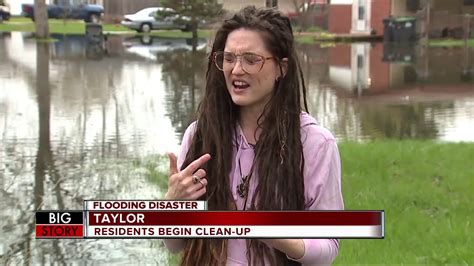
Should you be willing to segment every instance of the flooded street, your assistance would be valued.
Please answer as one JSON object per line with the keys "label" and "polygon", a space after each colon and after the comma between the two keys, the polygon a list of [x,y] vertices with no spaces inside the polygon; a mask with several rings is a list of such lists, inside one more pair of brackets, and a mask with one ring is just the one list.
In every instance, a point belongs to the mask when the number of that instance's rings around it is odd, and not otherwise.
{"label": "flooded street", "polygon": [[[59,41],[39,44],[26,33],[0,33],[0,239],[0,259],[8,264],[90,263],[95,264],[167,264],[168,258],[160,240],[34,240],[34,210],[82,209],[83,199],[160,199],[167,188],[167,159],[164,155],[166,151],[178,151],[182,134],[191,121],[200,99],[205,81],[207,39],[199,40],[196,53],[191,52],[191,40],[174,38],[108,36],[105,54],[99,53],[81,36],[51,36]],[[381,43],[357,43],[338,45],[299,45],[298,50],[308,89],[309,111],[340,140],[365,141],[376,139],[429,139],[443,141],[474,141],[474,48],[389,47]]]}

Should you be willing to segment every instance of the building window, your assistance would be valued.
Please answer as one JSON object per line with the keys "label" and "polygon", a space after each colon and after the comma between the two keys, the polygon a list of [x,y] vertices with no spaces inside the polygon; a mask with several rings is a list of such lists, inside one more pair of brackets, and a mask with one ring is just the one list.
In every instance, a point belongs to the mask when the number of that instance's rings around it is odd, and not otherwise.
{"label": "building window", "polygon": [[364,59],[363,55],[359,55],[361,54],[357,55],[357,68],[360,69],[364,68]]}
{"label": "building window", "polygon": [[365,0],[359,0],[358,11],[358,20],[364,20],[365,18],[365,9],[366,7]]}
{"label": "building window", "polygon": [[406,3],[407,11],[414,12],[418,11],[420,8],[420,0],[406,0]]}

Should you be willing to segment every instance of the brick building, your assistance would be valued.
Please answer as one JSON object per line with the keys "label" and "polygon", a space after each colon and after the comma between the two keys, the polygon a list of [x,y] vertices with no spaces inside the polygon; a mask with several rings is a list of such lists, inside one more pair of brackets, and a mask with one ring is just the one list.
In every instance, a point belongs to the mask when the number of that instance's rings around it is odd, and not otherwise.
{"label": "brick building", "polygon": [[[430,36],[437,37],[460,37],[466,29],[474,28],[474,19],[464,16],[467,14],[474,14],[474,0],[331,0],[329,10],[329,32],[339,34],[369,34],[384,35],[384,30],[383,19],[392,16],[396,17],[405,16],[412,16],[417,18],[418,32],[423,32],[428,28],[430,32]],[[471,30],[471,36],[474,36],[474,31]]]}

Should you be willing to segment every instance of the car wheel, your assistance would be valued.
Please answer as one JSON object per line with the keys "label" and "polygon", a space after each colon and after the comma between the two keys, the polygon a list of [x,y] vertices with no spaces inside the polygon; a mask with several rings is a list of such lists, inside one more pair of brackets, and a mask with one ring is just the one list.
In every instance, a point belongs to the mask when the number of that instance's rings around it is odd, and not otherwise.
{"label": "car wheel", "polygon": [[153,40],[151,36],[147,34],[143,35],[142,35],[140,39],[140,43],[144,45],[151,45],[153,42]]}
{"label": "car wheel", "polygon": [[186,24],[184,28],[180,30],[183,32],[187,32],[191,31],[191,25],[190,24]]}
{"label": "car wheel", "polygon": [[95,23],[99,23],[100,21],[100,16],[96,14],[91,14],[86,22]]}
{"label": "car wheel", "polygon": [[145,23],[140,26],[140,31],[146,33],[150,32],[151,30],[151,25],[147,23]]}

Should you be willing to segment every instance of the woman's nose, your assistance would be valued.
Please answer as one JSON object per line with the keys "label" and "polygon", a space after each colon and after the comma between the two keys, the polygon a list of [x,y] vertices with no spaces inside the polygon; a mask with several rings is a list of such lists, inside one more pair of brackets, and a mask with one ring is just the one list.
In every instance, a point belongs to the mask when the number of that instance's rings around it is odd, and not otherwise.
{"label": "woman's nose", "polygon": [[232,69],[232,74],[244,74],[245,72],[243,68],[243,66],[241,62],[241,59],[240,58],[236,58],[236,62]]}

